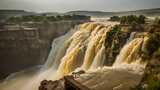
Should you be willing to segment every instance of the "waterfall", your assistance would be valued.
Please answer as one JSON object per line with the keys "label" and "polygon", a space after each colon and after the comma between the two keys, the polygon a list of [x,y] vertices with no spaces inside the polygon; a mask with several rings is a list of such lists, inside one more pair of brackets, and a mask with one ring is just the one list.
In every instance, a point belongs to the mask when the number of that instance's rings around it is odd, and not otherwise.
{"label": "waterfall", "polygon": [[[55,80],[61,78],[66,75],[70,74],[74,71],[78,69],[86,70],[86,74],[82,75],[78,78],[77,77],[77,81],[81,82],[92,89],[97,90],[114,90],[119,90],[115,88],[123,87],[125,90],[136,85],[141,79],[144,69],[146,65],[146,62],[142,62],[141,57],[139,54],[140,50],[145,50],[145,43],[147,39],[145,38],[137,38],[133,39],[135,34],[135,32],[131,33],[130,38],[129,38],[127,43],[126,44],[122,49],[120,53],[117,57],[113,66],[109,67],[104,66],[104,62],[107,60],[106,57],[106,49],[105,42],[108,34],[106,34],[112,30],[112,25],[103,25],[92,22],[90,23],[86,23],[78,26],[73,30],[72,30],[65,35],[55,39],[52,44],[52,48],[46,62],[42,67],[42,68],[34,71],[32,70],[22,72],[18,72],[20,73],[14,75],[14,77],[4,81],[4,82],[0,84],[0,90],[37,90],[40,82],[41,81],[45,79],[51,80]],[[109,43],[111,42],[106,42]]]}
{"label": "waterfall", "polygon": [[91,88],[91,90],[128,90],[133,87],[134,87],[139,84],[139,83],[142,78],[146,64],[148,63],[143,61],[142,62],[142,58],[139,52],[145,48],[145,44],[148,39],[149,38],[136,38],[125,44],[120,53],[116,59],[114,64],[112,65],[114,66],[109,67],[103,66],[105,67],[94,69],[90,69],[92,70],[87,71],[87,73],[82,75],[78,78],[76,80]]}
{"label": "waterfall", "polygon": [[138,73],[143,73],[144,70],[147,62],[143,62],[142,59],[141,54],[140,56],[140,51],[143,47],[144,40],[146,42],[147,39],[145,38],[146,39],[141,38],[137,38],[135,39],[134,39],[129,43],[124,46],[120,53],[117,57],[115,62],[113,66],[114,67],[118,68],[122,68],[126,69],[131,70]]}
{"label": "waterfall", "polygon": [[60,62],[58,61],[64,56],[65,52],[65,51],[68,46],[67,42],[64,41],[69,38],[78,28],[79,27],[75,27],[75,29],[73,29],[66,34],[62,36],[55,39],[52,43],[52,47],[50,51],[50,53],[46,62],[44,65],[45,68],[51,68],[49,67],[57,68]]}
{"label": "waterfall", "polygon": [[61,60],[61,64],[60,64],[58,69],[57,71],[59,75],[57,76],[63,77],[63,76],[68,74],[73,71],[77,68],[80,67],[85,70],[88,70],[91,66],[93,62],[97,63],[98,64],[92,66],[98,67],[103,65],[104,60],[104,56],[103,54],[105,50],[104,44],[106,35],[106,32],[110,30],[111,27],[103,27],[100,25],[92,23],[90,24],[88,24],[88,23],[81,26],[80,30],[79,30],[71,37],[67,40],[70,44],[68,48],[67,49],[65,54]]}
{"label": "waterfall", "polygon": [[79,27],[77,26],[76,28],[70,31],[66,34],[55,39],[52,43],[52,48],[48,57],[45,64],[40,67],[35,67],[25,70],[15,73],[12,74],[8,77],[2,82],[0,84],[0,90],[38,90],[38,87],[41,81],[45,79],[52,80],[56,80],[57,78],[55,74],[59,63],[60,63],[59,60],[60,59],[63,57],[63,53],[65,53],[65,49],[68,47],[67,44],[66,39],[68,39]]}
{"label": "waterfall", "polygon": [[93,70],[99,67],[103,67],[105,59],[105,47],[104,44],[98,52],[93,61],[92,66],[91,64],[91,69],[93,69]]}
{"label": "waterfall", "polygon": [[131,32],[129,39],[127,41],[128,44],[131,40],[133,40],[136,34],[136,32]]}

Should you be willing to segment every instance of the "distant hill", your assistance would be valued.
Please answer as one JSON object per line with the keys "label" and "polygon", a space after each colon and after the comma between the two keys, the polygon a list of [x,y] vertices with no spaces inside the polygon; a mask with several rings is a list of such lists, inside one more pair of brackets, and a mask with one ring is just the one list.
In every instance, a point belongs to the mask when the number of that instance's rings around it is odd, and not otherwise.
{"label": "distant hill", "polygon": [[121,16],[125,15],[129,15],[133,14],[136,15],[140,15],[142,14],[148,16],[160,16],[160,8],[155,8],[153,9],[146,9],[131,11],[114,12],[110,12],[96,11],[72,11],[64,13],[52,12],[40,13],[30,12],[22,10],[0,10],[0,18],[2,17],[3,19],[4,15],[6,17],[16,16],[29,15],[42,15],[44,14],[49,16],[64,15],[74,15],[72,14],[80,15],[84,15],[96,17],[108,17],[116,15]]}
{"label": "distant hill", "polygon": [[93,16],[101,16],[99,17],[104,16],[111,16],[116,13],[112,12],[108,12],[96,11],[71,11],[64,14],[70,15],[74,14],[78,15],[82,15]]}
{"label": "distant hill", "polygon": [[48,12],[42,13],[30,12],[23,10],[0,10],[0,15],[3,16],[1,15],[9,17],[8,16],[10,17],[11,16],[17,16],[30,15],[41,15],[54,16],[59,15],[59,13],[55,12]]}
{"label": "distant hill", "polygon": [[57,12],[46,12],[44,13],[39,13],[39,15],[43,15],[41,14],[45,15],[50,16],[56,16],[61,14]]}
{"label": "distant hill", "polygon": [[160,16],[160,8],[156,8],[152,9],[145,9],[132,11],[116,12],[116,14],[124,15],[128,14],[126,15],[130,14],[141,15],[142,14],[148,16]]}
{"label": "distant hill", "polygon": [[109,16],[118,15],[118,16],[129,15],[133,14],[136,15],[141,15],[142,14],[148,16],[160,16],[160,8],[156,8],[152,9],[145,9],[132,11],[128,11],[116,12],[109,12],[95,11],[71,11],[64,14],[70,14],[68,15],[72,14],[85,15],[97,17],[103,17],[107,16],[105,17]]}
{"label": "distant hill", "polygon": [[14,16],[28,15],[32,15],[37,14],[33,12],[29,12],[22,10],[0,10],[0,15],[3,16],[9,17]]}

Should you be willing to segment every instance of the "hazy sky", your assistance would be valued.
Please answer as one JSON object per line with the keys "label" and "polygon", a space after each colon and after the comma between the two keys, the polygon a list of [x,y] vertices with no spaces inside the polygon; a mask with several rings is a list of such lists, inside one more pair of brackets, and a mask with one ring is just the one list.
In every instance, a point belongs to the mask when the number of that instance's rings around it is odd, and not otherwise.
{"label": "hazy sky", "polygon": [[101,11],[119,11],[132,10],[148,8],[156,8],[160,7],[160,0],[0,0],[0,9],[16,9],[32,11],[41,12],[62,12],[78,10],[84,10]]}

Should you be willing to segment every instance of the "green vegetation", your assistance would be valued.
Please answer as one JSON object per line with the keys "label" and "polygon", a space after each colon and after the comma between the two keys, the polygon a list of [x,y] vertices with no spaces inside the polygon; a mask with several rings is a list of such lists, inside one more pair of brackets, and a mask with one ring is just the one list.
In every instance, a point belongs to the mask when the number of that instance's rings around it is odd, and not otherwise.
{"label": "green vegetation", "polygon": [[141,24],[145,24],[145,19],[147,18],[143,15],[140,15],[138,18],[138,23]]}
{"label": "green vegetation", "polygon": [[110,42],[107,44],[110,46],[113,44],[111,43],[114,39],[114,36],[118,34],[119,31],[120,33],[120,29],[119,26],[116,25],[116,27],[115,25],[109,33],[108,31],[106,36],[107,36],[106,38],[106,42]]}
{"label": "green vegetation", "polygon": [[160,24],[160,18],[156,17],[154,21],[154,24]]}
{"label": "green vegetation", "polygon": [[118,21],[122,24],[144,24],[145,22],[146,17],[143,15],[138,16],[134,15],[130,15],[126,16],[118,17],[120,16],[114,16],[110,17],[109,21]]}
{"label": "green vegetation", "polygon": [[7,18],[7,16],[5,15],[0,15],[0,22],[1,22]]}
{"label": "green vegetation", "polygon": [[118,16],[114,16],[110,17],[109,21],[120,21],[120,17]]}
{"label": "green vegetation", "polygon": [[46,21],[51,22],[65,20],[88,20],[91,18],[89,16],[77,15],[68,15],[58,16],[60,15],[56,16],[52,16],[40,15],[29,15],[27,16],[23,16],[15,17],[11,17],[7,19],[7,22],[15,23],[24,22],[30,22],[28,21],[37,22],[42,22]]}
{"label": "green vegetation", "polygon": [[158,78],[154,76],[156,75],[152,73],[148,74],[146,74],[146,76],[142,79],[145,79],[144,83],[141,87],[141,85],[139,85],[135,88],[130,89],[133,90],[160,90],[160,80],[156,79]]}
{"label": "green vegetation", "polygon": [[146,17],[143,15],[138,16],[134,15],[130,15],[126,16],[118,17],[120,16],[114,16],[110,17],[109,21],[118,21],[122,24],[144,24],[145,22]]}
{"label": "green vegetation", "polygon": [[45,18],[47,19],[45,20],[50,21],[57,21],[57,20],[55,16],[50,16]]}
{"label": "green vegetation", "polygon": [[147,76],[146,77],[147,81],[146,79],[147,82],[145,83],[148,83],[148,88],[145,90],[160,90],[160,80],[157,79],[154,75],[155,74],[150,74]]}
{"label": "green vegetation", "polygon": [[160,58],[160,46],[156,52],[154,52],[155,59],[156,58]]}
{"label": "green vegetation", "polygon": [[150,55],[154,53],[156,51],[157,51],[160,46],[160,32],[153,32],[155,33],[150,33],[149,36],[149,38],[147,46],[146,45],[147,51],[149,51],[148,55],[149,54]]}
{"label": "green vegetation", "polygon": [[149,38],[147,42],[146,49],[146,51],[142,51],[140,54],[142,55],[143,60],[151,60],[151,58],[155,57],[160,59],[160,32],[153,32],[155,33],[150,33],[148,34]]}
{"label": "green vegetation", "polygon": [[138,16],[134,15],[131,15],[127,16],[122,16],[120,19],[120,23],[123,24],[131,24],[135,23],[140,24],[144,24],[145,22],[146,17],[142,15]]}
{"label": "green vegetation", "polygon": [[146,50],[139,53],[142,55],[143,60],[149,60],[148,63],[148,64],[145,71],[145,75],[140,84],[135,88],[131,89],[132,90],[160,90],[160,63],[159,65],[160,61],[160,29],[159,20],[157,19],[150,25],[149,25],[145,28],[148,33],[148,36],[149,38],[146,44]]}
{"label": "green vegetation", "polygon": [[106,33],[105,45],[106,51],[106,56],[107,60],[106,64],[108,65],[112,65],[114,62],[116,58],[116,57],[119,53],[121,49],[124,45],[125,44],[128,37],[128,33],[121,31],[121,26],[119,25],[115,25],[115,27],[114,25],[110,31]]}
{"label": "green vegetation", "polygon": [[44,16],[38,16],[30,15],[28,16],[24,16],[20,17],[21,21],[23,21],[27,22],[27,21],[40,22],[42,20],[43,21],[44,20]]}
{"label": "green vegetation", "polygon": [[18,23],[22,21],[21,18],[17,17],[9,17],[11,18],[7,19],[7,22]]}

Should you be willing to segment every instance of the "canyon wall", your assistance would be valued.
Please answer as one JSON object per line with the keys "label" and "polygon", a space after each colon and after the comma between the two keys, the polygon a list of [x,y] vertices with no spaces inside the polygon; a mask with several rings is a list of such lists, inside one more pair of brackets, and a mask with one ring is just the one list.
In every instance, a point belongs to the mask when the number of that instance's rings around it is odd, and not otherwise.
{"label": "canyon wall", "polygon": [[82,23],[85,21],[58,21],[56,22],[48,23],[34,24],[30,24],[33,25],[29,27],[37,27],[35,28],[15,30],[0,30],[0,61],[1,59],[0,68],[0,79],[2,79],[11,73],[19,71],[23,69],[24,69],[35,66],[36,65],[40,65],[44,63],[47,57],[51,47],[51,43],[53,39],[64,34],[76,25],[80,23]]}

